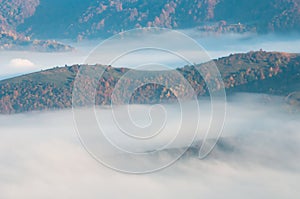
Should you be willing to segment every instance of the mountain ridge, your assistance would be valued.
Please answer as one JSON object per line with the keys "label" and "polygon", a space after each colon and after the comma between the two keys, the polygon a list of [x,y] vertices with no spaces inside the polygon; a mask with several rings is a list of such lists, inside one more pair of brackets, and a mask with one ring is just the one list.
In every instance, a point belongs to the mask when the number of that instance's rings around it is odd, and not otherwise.
{"label": "mountain ridge", "polygon": [[[252,92],[286,96],[293,92],[298,92],[300,85],[300,54],[280,53],[276,52],[252,51],[252,52],[241,54],[234,54],[214,61],[220,71],[227,94],[239,92]],[[68,66],[55,68],[22,76],[0,81],[0,113],[5,114],[39,110],[59,109],[72,107],[72,97],[73,87],[76,75],[80,67],[85,67],[85,65]],[[136,82],[127,79],[124,91],[120,96],[127,97],[130,95],[130,103],[143,104],[149,104],[169,102],[176,102],[175,94],[170,90],[158,84],[147,84],[135,90],[134,94],[124,92]],[[98,84],[97,95],[95,101],[96,105],[106,105],[111,103],[111,95],[117,82],[123,75],[131,69],[124,68],[114,68],[110,66],[95,65],[92,67],[107,67],[103,75],[99,80]],[[175,69],[190,83],[198,97],[210,95],[204,78],[198,72],[202,64]],[[214,80],[215,89],[220,89],[221,82]],[[170,76],[166,83],[171,83],[175,81],[174,77]],[[87,85],[92,79],[85,79]]]}

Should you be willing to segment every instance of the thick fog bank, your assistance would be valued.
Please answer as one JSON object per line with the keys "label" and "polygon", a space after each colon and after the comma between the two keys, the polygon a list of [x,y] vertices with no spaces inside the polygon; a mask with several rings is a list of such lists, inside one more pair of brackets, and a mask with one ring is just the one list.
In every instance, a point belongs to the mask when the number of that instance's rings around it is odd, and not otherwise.
{"label": "thick fog bank", "polygon": [[[299,114],[290,114],[286,105],[279,99],[273,96],[271,101],[265,101],[265,96],[249,94],[241,94],[230,99],[227,106],[227,116],[223,132],[219,143],[212,153],[205,160],[200,160],[193,153],[189,153],[169,167],[161,171],[145,175],[130,175],[117,172],[102,165],[89,155],[82,146],[75,130],[72,112],[70,110],[53,112],[37,113],[30,113],[7,116],[0,115],[0,199],[71,198],[77,199],[86,198],[170,198],[174,199],[178,198],[237,199],[241,198],[250,199],[280,199],[285,198],[296,199],[300,197],[299,185],[300,173],[300,125]],[[110,129],[110,133],[115,133],[113,121],[110,121],[110,109],[97,108],[96,115],[106,115],[105,128]],[[168,114],[167,125],[176,124],[178,118],[176,111],[169,107],[172,114]],[[135,118],[145,118],[145,110],[148,106],[139,106],[133,105],[132,110],[141,116]],[[206,106],[209,102],[201,101],[200,108],[204,114],[203,121],[208,119],[204,116],[209,114]],[[144,121],[137,121],[141,126]],[[165,156],[159,156],[158,161]],[[122,163],[126,165],[126,160]],[[155,160],[152,164],[156,164]]]}

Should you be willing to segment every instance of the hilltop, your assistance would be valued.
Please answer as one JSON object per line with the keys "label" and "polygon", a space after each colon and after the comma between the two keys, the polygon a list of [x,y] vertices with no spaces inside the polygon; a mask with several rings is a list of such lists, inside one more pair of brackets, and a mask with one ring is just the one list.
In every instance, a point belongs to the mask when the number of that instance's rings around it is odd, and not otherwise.
{"label": "hilltop", "polygon": [[[226,57],[214,60],[219,69],[224,82],[225,88],[228,94],[239,92],[252,92],[286,96],[295,91],[299,91],[300,85],[300,55],[274,52],[257,51],[243,54],[236,54]],[[57,109],[68,108],[72,107],[72,94],[74,82],[78,69],[84,65],[74,65],[72,66],[58,67],[51,69],[0,81],[0,113],[16,113],[37,110]],[[162,86],[157,84],[147,84],[137,89],[130,99],[130,103],[147,104],[170,102],[176,100],[174,93]],[[101,105],[106,105],[111,103],[111,95],[117,82],[123,75],[131,69],[123,68],[115,68],[108,66],[99,82],[96,99],[96,104]],[[208,92],[204,79],[199,73],[197,69],[201,68],[203,64],[175,69],[191,84],[198,97],[207,96]],[[124,88],[129,88],[134,82],[129,79]],[[171,82],[177,81],[171,74],[167,81]],[[221,83],[216,81],[214,89],[220,89]],[[91,79],[85,79],[87,85]],[[127,93],[125,92],[121,94],[126,97]],[[95,67],[105,67],[100,64]],[[138,72],[143,73],[143,71]]]}

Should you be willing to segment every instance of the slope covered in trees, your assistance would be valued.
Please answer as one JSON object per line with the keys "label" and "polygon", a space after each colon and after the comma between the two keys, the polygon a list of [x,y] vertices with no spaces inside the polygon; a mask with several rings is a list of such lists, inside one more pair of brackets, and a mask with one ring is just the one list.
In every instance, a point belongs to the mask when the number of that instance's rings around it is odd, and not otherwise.
{"label": "slope covered in trees", "polygon": [[179,29],[196,28],[202,31],[208,32],[224,33],[231,32],[242,33],[251,31],[260,33],[273,32],[283,32],[300,31],[300,0],[271,0],[265,1],[255,0],[251,1],[247,0],[153,0],[97,0],[28,0],[24,1],[20,0],[0,0],[0,49],[18,49],[48,51],[63,51],[72,50],[69,45],[68,47],[48,39],[66,38],[79,40],[87,38],[107,37],[124,30],[143,27],[160,27],[174,29]]}
{"label": "slope covered in trees", "polygon": [[[221,73],[224,83],[225,88],[228,94],[236,92],[253,92],[280,95],[286,96],[300,88],[300,55],[293,54],[258,51],[244,54],[237,54],[214,60]],[[13,113],[36,110],[70,108],[72,105],[72,94],[74,81],[80,65],[75,65],[51,69],[14,78],[0,81],[0,113]],[[176,99],[174,93],[170,90],[158,84],[153,84],[149,83],[139,88],[134,92],[130,98],[130,103],[153,104],[151,103],[174,102]],[[111,95],[118,80],[130,69],[108,67],[103,76],[99,79],[96,100],[96,104],[101,105],[106,105],[111,103]],[[205,83],[206,77],[202,77],[198,71],[204,65],[198,65],[194,66],[186,66],[176,70],[184,76],[199,97],[208,95],[208,90]],[[135,82],[129,78],[123,86],[126,88],[130,88]],[[173,75],[166,79],[166,84],[178,81]],[[210,80],[214,81],[215,89],[219,89],[222,84],[216,80]],[[124,97],[132,93],[126,93],[126,89],[120,95]],[[85,84],[89,84],[92,79],[85,79]],[[158,74],[156,81],[160,78]],[[186,92],[179,89],[179,92]],[[99,65],[96,67],[105,67]]]}
{"label": "slope covered in trees", "polygon": [[209,30],[225,32],[228,31],[234,31],[238,32],[242,31],[275,32],[300,31],[300,0],[269,0],[265,1],[255,0],[188,0],[120,0],[103,0],[99,1],[89,0],[82,1],[78,0],[32,0],[28,1],[10,0],[2,0],[0,4],[3,7],[6,14],[2,14],[2,27],[9,26],[9,29],[17,29],[20,33],[24,33],[28,36],[45,39],[52,38],[61,38],[61,37],[78,39],[96,37],[105,37],[121,31],[139,27],[161,27],[179,29],[201,27],[201,30]]}
{"label": "slope covered in trees", "polygon": [[33,39],[31,37],[27,32],[28,31],[22,32],[17,31],[17,28],[22,24],[23,24],[26,19],[36,14],[36,7],[40,5],[40,0],[0,0],[0,50],[23,50],[46,51],[69,51],[73,49],[71,46],[65,45],[55,41],[50,40],[44,41]]}

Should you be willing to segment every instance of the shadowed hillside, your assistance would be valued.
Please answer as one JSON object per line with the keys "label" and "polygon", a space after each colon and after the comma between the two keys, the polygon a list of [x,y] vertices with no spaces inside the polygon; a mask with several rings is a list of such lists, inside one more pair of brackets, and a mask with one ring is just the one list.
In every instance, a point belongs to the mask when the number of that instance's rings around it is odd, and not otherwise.
{"label": "shadowed hillside", "polygon": [[0,3],[4,6],[7,5],[17,10],[23,9],[22,15],[13,11],[14,15],[4,15],[4,25],[6,21],[12,21],[11,26],[21,32],[33,37],[45,39],[52,38],[70,38],[77,39],[97,37],[105,37],[119,32],[125,30],[142,27],[160,27],[176,29],[183,29],[200,27],[200,29],[205,31],[226,32],[243,32],[247,31],[270,32],[279,32],[300,31],[300,0],[269,0],[265,1],[255,0],[251,1],[247,0],[153,0],[103,0],[99,1],[89,0],[82,1],[78,0],[35,0],[27,1],[5,0]]}

